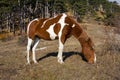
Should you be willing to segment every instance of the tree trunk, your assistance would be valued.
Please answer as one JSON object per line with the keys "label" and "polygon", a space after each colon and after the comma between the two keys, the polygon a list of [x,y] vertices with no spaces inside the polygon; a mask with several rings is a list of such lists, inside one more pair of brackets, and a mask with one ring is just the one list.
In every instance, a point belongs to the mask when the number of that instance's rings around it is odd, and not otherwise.
{"label": "tree trunk", "polygon": [[45,8],[45,18],[49,18],[48,7],[48,1],[46,1]]}
{"label": "tree trunk", "polygon": [[12,25],[13,29],[13,33],[15,37],[15,28],[14,21]]}
{"label": "tree trunk", "polygon": [[7,28],[8,33],[9,31],[9,15],[7,15],[7,22],[6,24]]}

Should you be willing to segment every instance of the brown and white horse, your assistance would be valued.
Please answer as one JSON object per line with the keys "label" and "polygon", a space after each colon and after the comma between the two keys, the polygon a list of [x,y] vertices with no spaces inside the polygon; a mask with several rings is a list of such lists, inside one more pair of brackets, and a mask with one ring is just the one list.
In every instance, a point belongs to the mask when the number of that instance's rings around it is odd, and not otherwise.
{"label": "brown and white horse", "polygon": [[84,31],[83,30],[80,26],[74,19],[67,15],[68,14],[62,13],[64,14],[60,14],[54,17],[50,18],[41,19],[37,18],[33,20],[28,24],[27,29],[28,42],[27,49],[27,61],[29,65],[30,63],[30,59],[29,61],[30,53],[31,51],[33,55],[33,59],[34,63],[37,63],[35,55],[35,50],[38,44],[40,39],[51,40],[59,39],[59,46],[58,57],[57,55],[58,61],[59,63],[63,63],[62,53],[63,51],[64,44],[67,39],[68,38],[73,35],[73,36],[77,38],[80,43],[82,47],[82,52],[85,58],[88,62],[89,63],[95,63],[96,61],[96,56],[94,52],[95,52],[93,48],[93,44],[90,37],[88,37],[87,33]]}

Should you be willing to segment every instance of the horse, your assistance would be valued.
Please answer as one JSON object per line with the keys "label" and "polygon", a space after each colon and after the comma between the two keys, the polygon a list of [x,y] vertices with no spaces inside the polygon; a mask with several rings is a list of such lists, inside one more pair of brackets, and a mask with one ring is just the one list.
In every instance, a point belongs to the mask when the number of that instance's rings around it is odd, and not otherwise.
{"label": "horse", "polygon": [[82,28],[83,27],[80,27],[79,23],[70,16],[65,13],[62,13],[50,18],[36,18],[29,22],[28,26],[27,27],[27,36],[28,40],[27,49],[27,63],[30,64],[30,51],[32,54],[32,58],[34,63],[38,63],[37,62],[35,54],[35,50],[40,40],[40,39],[49,40],[53,40],[58,39],[59,43],[59,48],[57,57],[58,61],[60,64],[64,63],[63,61],[63,57],[62,57],[64,45],[66,41],[69,37],[73,36],[80,42],[82,49],[82,53],[88,63],[95,63],[96,61],[96,56],[95,51],[93,47],[94,44],[93,43],[91,39],[87,34]]}

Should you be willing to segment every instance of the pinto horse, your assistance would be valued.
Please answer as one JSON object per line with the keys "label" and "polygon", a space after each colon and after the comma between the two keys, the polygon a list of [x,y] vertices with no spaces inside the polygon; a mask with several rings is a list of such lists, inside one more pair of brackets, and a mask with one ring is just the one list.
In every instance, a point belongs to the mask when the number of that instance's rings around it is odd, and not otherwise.
{"label": "pinto horse", "polygon": [[58,39],[59,41],[59,49],[57,59],[58,57],[58,62],[62,64],[63,62],[64,64],[62,56],[63,49],[65,42],[69,37],[73,35],[73,36],[77,38],[80,43],[82,47],[82,51],[83,55],[88,62],[89,63],[95,63],[96,61],[96,54],[93,52],[95,52],[93,48],[93,43],[90,37],[88,37],[87,33],[80,27],[79,23],[78,23],[71,17],[64,13],[51,18],[47,18],[41,19],[37,18],[33,20],[28,24],[27,29],[28,42],[27,47],[27,60],[28,64],[30,64],[30,60],[29,59],[30,55],[30,51],[33,55],[32,55],[34,63],[38,63],[37,62],[35,54],[35,50],[38,44],[40,39],[49,40],[53,40]]}

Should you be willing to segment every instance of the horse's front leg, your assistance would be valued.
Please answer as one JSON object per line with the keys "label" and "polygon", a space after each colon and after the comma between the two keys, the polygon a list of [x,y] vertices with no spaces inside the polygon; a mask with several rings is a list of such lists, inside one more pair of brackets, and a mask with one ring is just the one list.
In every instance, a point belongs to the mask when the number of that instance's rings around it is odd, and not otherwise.
{"label": "horse's front leg", "polygon": [[57,59],[58,57],[58,61],[61,65],[63,62],[64,64],[62,55],[63,53],[64,44],[66,40],[66,39],[65,35],[62,35],[60,39],[59,37],[59,49]]}
{"label": "horse's front leg", "polygon": [[59,49],[57,59],[58,57],[58,61],[60,64],[65,63],[63,61],[63,57],[62,57],[64,45],[63,44],[60,39],[59,41]]}

